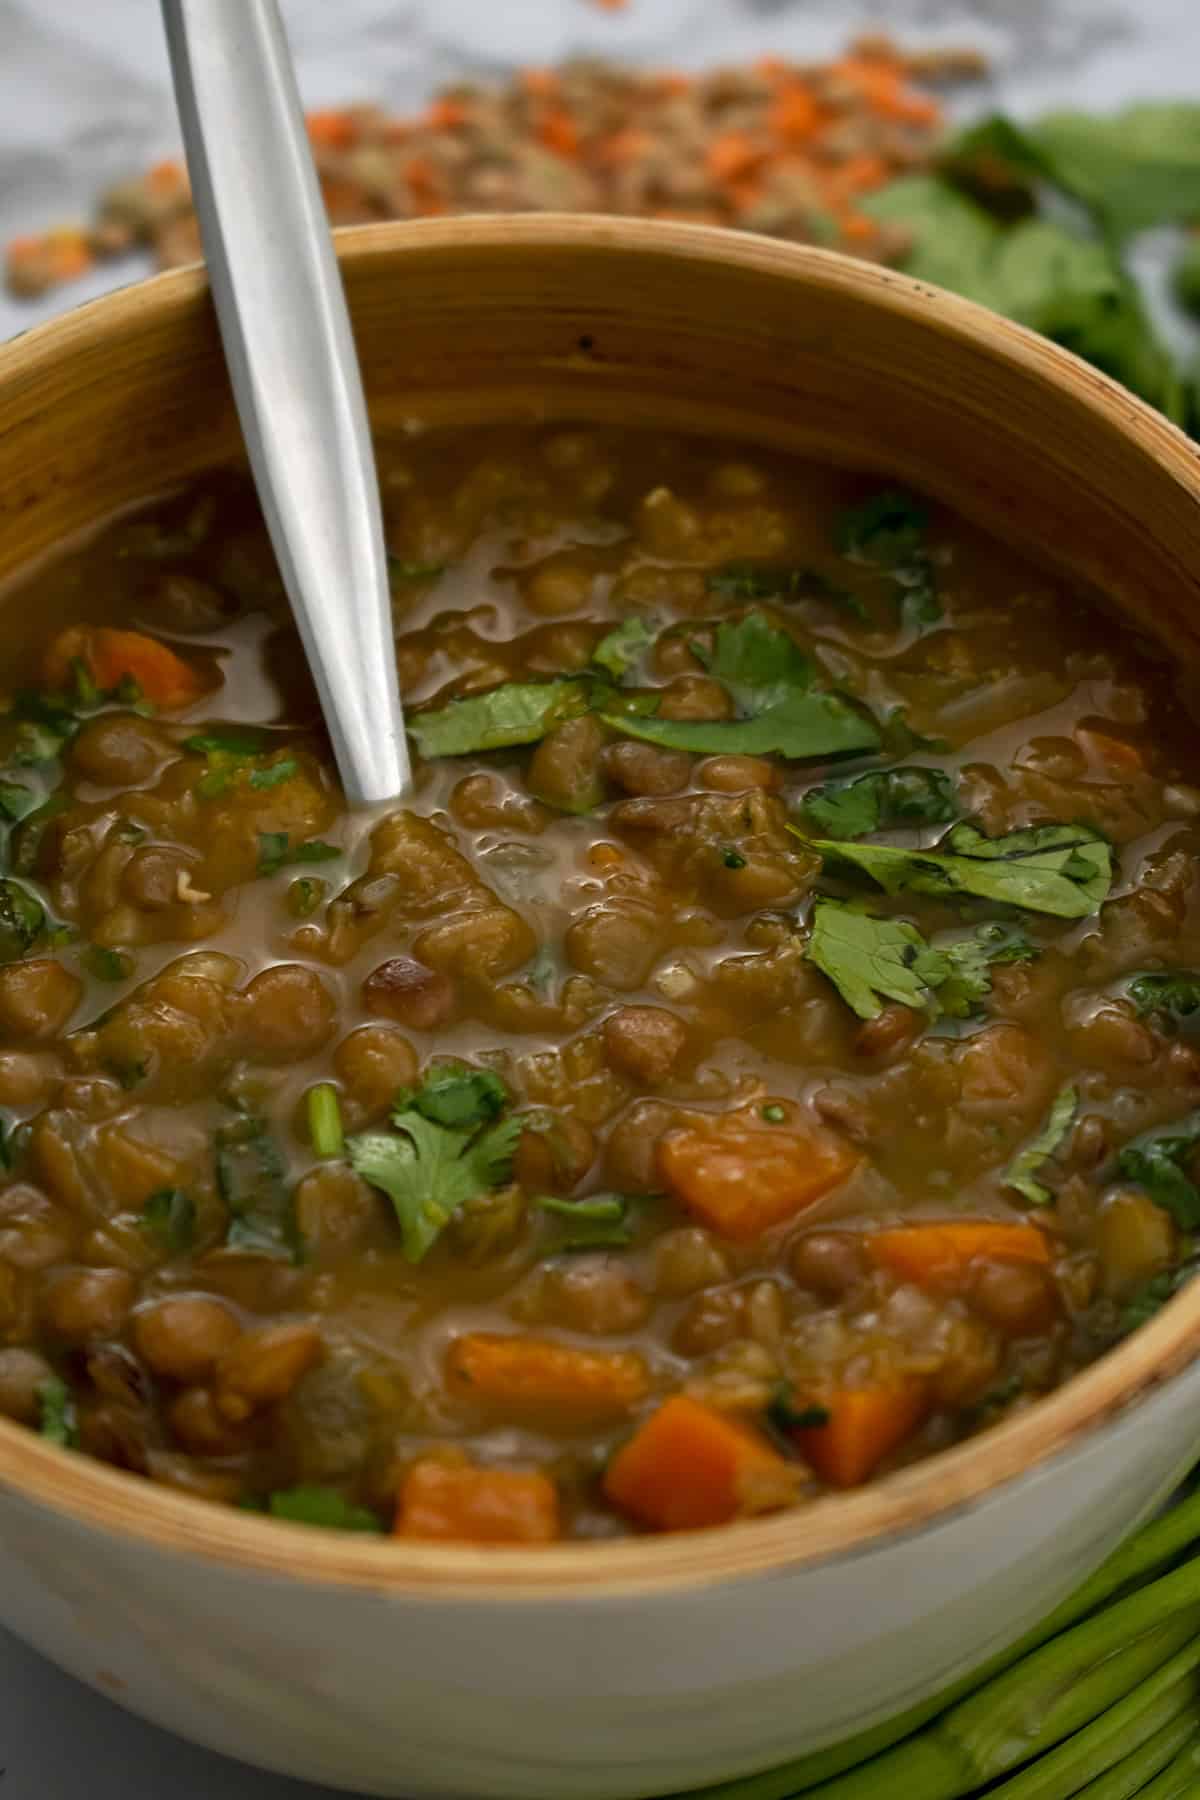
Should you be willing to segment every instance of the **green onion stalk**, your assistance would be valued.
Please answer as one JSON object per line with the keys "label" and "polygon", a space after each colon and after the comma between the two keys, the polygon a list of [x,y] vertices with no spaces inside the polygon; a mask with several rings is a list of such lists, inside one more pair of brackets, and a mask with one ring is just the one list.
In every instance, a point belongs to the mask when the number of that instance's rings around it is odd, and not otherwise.
{"label": "green onion stalk", "polygon": [[1196,1800],[1200,1793],[1200,1556],[1185,1560],[1200,1544],[1200,1493],[1194,1492],[1123,1545],[1085,1584],[1021,1640],[933,1699],[843,1744],[766,1772],[692,1793],[692,1800],[963,1800],[985,1786],[989,1800],[1133,1800]]}

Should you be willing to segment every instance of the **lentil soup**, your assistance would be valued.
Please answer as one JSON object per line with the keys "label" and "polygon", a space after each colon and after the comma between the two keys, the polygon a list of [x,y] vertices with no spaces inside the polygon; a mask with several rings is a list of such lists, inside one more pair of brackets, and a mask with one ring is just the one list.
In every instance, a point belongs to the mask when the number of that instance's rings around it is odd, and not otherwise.
{"label": "lentil soup", "polygon": [[508,428],[412,435],[380,446],[401,674],[419,763],[412,802],[368,818],[346,814],[298,642],[247,480],[231,470],[102,528],[7,596],[9,709],[0,724],[7,859],[0,895],[0,1410],[65,1444],[184,1490],[297,1521],[431,1539],[519,1544],[716,1524],[859,1484],[1027,1407],[1146,1318],[1189,1276],[1200,1215],[1199,789],[1174,667],[1156,650],[971,526],[878,483],[736,448],[625,430]]}

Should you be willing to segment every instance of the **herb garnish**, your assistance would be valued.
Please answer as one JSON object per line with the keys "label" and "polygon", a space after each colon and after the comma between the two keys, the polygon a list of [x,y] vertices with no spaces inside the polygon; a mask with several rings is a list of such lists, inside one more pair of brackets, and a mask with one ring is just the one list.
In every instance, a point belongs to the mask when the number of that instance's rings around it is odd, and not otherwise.
{"label": "herb garnish", "polygon": [[323,1528],[372,1533],[383,1533],[383,1524],[375,1513],[346,1499],[338,1490],[316,1484],[300,1484],[290,1489],[274,1491],[268,1498],[267,1509],[272,1517],[289,1522]]}
{"label": "herb garnish", "polygon": [[300,1261],[300,1244],[290,1196],[286,1187],[284,1160],[264,1120],[248,1115],[219,1128],[215,1135],[215,1172],[218,1191],[230,1214],[225,1239],[226,1246]]}
{"label": "herb garnish", "polygon": [[542,1210],[563,1221],[565,1233],[555,1247],[564,1252],[584,1251],[599,1248],[625,1248],[632,1242],[635,1233],[634,1202],[628,1197],[606,1192],[572,1200],[551,1196],[539,1196],[536,1203]]}
{"label": "herb garnish", "polygon": [[166,1188],[151,1194],[145,1203],[138,1223],[143,1232],[172,1254],[182,1254],[191,1249],[195,1233],[196,1211],[194,1203],[184,1189]]}
{"label": "herb garnish", "polygon": [[1011,1160],[1002,1177],[1004,1184],[1020,1193],[1030,1205],[1039,1207],[1051,1205],[1054,1198],[1052,1190],[1034,1177],[1042,1165],[1053,1156],[1065,1139],[1074,1119],[1078,1103],[1078,1090],[1073,1086],[1066,1086],[1056,1095],[1044,1128]]}
{"label": "herb garnish", "polygon": [[1195,1111],[1174,1124],[1154,1128],[1136,1138],[1120,1151],[1116,1162],[1120,1175],[1144,1188],[1154,1202],[1165,1209],[1183,1230],[1194,1231],[1200,1228],[1200,1191],[1191,1175],[1192,1156],[1200,1142],[1200,1111]]}
{"label": "herb garnish", "polygon": [[508,683],[481,694],[451,701],[441,708],[410,713],[407,726],[422,757],[429,759],[539,742],[555,725],[588,711],[589,695],[587,684],[577,678],[567,677],[540,682]]}
{"label": "herb garnish", "polygon": [[855,865],[891,894],[909,891],[935,896],[970,895],[1061,917],[1082,918],[1096,912],[1107,894],[1112,878],[1112,849],[1103,835],[1086,824],[1037,826],[991,840],[967,823],[955,825],[932,851],[916,851],[880,845],[809,839],[795,826],[789,828],[823,855]]}
{"label": "herb garnish", "polygon": [[991,990],[990,969],[997,964],[1031,959],[1037,950],[1019,928],[987,922],[970,932],[931,943],[909,922],[875,917],[856,905],[820,897],[815,903],[805,953],[834,983],[848,1004],[862,1019],[877,1017],[887,999],[927,1012],[930,1016],[971,1017]]}
{"label": "herb garnish", "polygon": [[393,1132],[367,1132],[348,1139],[346,1147],[351,1167],[392,1199],[402,1234],[404,1253],[410,1262],[421,1261],[460,1206],[506,1180],[524,1123],[518,1116],[492,1122],[508,1095],[491,1071],[470,1070],[458,1065],[435,1070],[418,1090],[401,1090],[391,1115]]}
{"label": "herb garnish", "polygon": [[308,840],[292,845],[287,832],[259,832],[258,875],[269,876],[290,865],[321,862],[336,859],[344,854],[342,847],[320,840]]}
{"label": "herb garnish", "polygon": [[885,571],[901,591],[901,616],[906,625],[919,628],[938,623],[943,617],[932,565],[925,543],[927,516],[922,505],[911,496],[896,490],[883,490],[841,516],[836,531],[837,548],[846,558],[875,565]]}
{"label": "herb garnish", "polygon": [[901,766],[833,780],[807,791],[803,801],[803,818],[824,837],[851,839],[882,830],[951,822],[959,814],[954,778],[940,769]]}
{"label": "herb garnish", "polygon": [[68,1448],[77,1448],[79,1444],[78,1419],[73,1395],[65,1382],[57,1375],[44,1380],[38,1390],[40,1435],[50,1442]]}

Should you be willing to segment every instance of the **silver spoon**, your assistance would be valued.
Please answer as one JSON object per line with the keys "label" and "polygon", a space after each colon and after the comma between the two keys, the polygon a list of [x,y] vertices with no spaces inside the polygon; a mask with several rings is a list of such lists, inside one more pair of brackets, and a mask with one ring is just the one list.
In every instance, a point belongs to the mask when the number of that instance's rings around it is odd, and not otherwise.
{"label": "silver spoon", "polygon": [[310,150],[291,60],[276,0],[161,0],[191,181],[231,383],[262,508],[321,701],[344,789],[351,805],[371,805],[403,793],[411,782],[397,674],[378,487],[361,380],[345,300]]}

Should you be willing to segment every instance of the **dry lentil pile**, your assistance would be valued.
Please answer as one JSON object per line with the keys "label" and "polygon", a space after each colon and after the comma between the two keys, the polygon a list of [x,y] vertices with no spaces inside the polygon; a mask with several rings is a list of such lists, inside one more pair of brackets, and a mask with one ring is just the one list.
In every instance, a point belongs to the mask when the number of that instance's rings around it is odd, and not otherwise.
{"label": "dry lentil pile", "polygon": [[[905,54],[887,38],[874,36],[853,41],[842,56],[826,64],[797,64],[773,58],[700,76],[627,69],[597,61],[523,71],[501,87],[462,84],[443,90],[418,118],[400,118],[369,104],[311,114],[309,127],[329,214],[334,225],[451,214],[508,211],[581,211],[675,219],[747,229],[887,260],[904,252],[906,234],[866,217],[857,202],[896,176],[931,166],[941,142],[941,109],[928,86],[981,75],[982,59],[972,50]],[[89,225],[65,225],[9,244],[6,279],[12,292],[32,298],[85,273],[95,262],[148,248],[160,269],[181,265],[200,256],[198,231],[183,165],[170,159],[105,195]]]}

